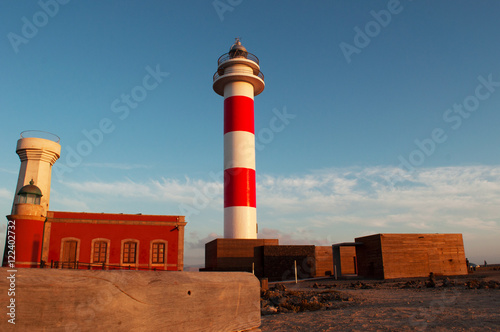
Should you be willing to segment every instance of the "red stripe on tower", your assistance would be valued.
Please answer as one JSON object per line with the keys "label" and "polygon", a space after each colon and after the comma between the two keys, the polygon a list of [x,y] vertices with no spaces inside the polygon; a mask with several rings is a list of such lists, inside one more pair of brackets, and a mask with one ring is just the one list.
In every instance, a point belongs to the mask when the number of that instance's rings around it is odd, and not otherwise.
{"label": "red stripe on tower", "polygon": [[251,98],[243,96],[233,96],[224,99],[224,134],[233,131],[246,131],[254,134],[254,100]]}
{"label": "red stripe on tower", "polygon": [[241,206],[256,207],[255,174],[255,170],[247,168],[240,168],[236,167],[234,168],[226,169],[224,172],[224,207]]}

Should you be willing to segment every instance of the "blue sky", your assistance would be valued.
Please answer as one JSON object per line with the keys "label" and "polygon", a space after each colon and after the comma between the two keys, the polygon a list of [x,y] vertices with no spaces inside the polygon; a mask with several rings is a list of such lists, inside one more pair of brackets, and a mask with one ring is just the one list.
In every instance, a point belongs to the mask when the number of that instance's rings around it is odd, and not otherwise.
{"label": "blue sky", "polygon": [[[187,215],[185,263],[203,264],[204,243],[223,234],[222,164],[223,160],[223,99],[212,91],[212,78],[220,55],[227,52],[236,37],[259,58],[267,87],[255,100],[256,125],[257,203],[260,237],[278,237],[282,243],[328,245],[375,233],[415,232],[424,233],[463,233],[466,255],[475,263],[500,262],[500,204],[500,44],[499,1],[294,1],[280,2],[237,0],[203,1],[47,1],[34,2],[0,1],[0,110],[3,118],[0,124],[0,211],[9,215],[20,164],[14,148],[21,131],[35,129],[51,132],[61,137],[62,154],[54,169],[50,210]],[[144,90],[144,77],[154,71],[158,80],[148,82],[150,89]],[[126,96],[136,95],[136,100],[125,101]]]}

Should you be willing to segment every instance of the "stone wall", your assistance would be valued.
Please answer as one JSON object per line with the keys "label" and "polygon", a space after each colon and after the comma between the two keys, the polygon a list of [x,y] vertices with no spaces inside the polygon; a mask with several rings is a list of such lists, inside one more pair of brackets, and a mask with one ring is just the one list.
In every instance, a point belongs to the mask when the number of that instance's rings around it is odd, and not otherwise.
{"label": "stone wall", "polygon": [[355,239],[364,244],[356,248],[358,262],[359,274],[364,277],[386,279],[410,277],[427,277],[431,271],[436,275],[462,275],[467,274],[467,269],[462,236],[461,234],[378,234]]}
{"label": "stone wall", "polygon": [[287,280],[291,280],[295,278],[295,261],[297,266],[297,273],[298,279],[310,278],[315,276],[315,246],[311,245],[281,245],[277,246],[267,245],[261,248],[263,267],[263,276],[269,279],[269,281]]}
{"label": "stone wall", "polygon": [[260,264],[254,256],[255,248],[265,245],[278,245],[280,240],[274,239],[225,239],[219,238],[205,244],[205,269],[201,269],[204,271],[239,271],[252,272],[252,264],[254,264],[254,268],[258,269]]}
{"label": "stone wall", "polygon": [[332,250],[332,246],[315,246],[315,277],[320,277],[333,275],[334,271],[333,267]]}

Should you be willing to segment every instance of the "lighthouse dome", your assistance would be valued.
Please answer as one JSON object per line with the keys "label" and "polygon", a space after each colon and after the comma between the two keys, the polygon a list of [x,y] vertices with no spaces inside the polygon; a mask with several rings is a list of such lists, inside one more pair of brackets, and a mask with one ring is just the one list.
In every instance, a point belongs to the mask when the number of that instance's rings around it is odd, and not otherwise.
{"label": "lighthouse dome", "polygon": [[234,44],[233,44],[228,52],[231,58],[238,57],[244,57],[246,58],[248,54],[248,52],[244,46],[241,43],[238,37],[236,40]]}
{"label": "lighthouse dome", "polygon": [[239,40],[237,40],[231,47],[229,51],[232,52],[230,51],[236,50],[240,50],[245,52],[247,51],[245,47],[243,46]]}
{"label": "lighthouse dome", "polygon": [[24,186],[19,190],[18,195],[24,195],[31,194],[37,196],[43,196],[41,191],[37,186],[33,184],[33,181],[30,181],[30,184]]}
{"label": "lighthouse dome", "polygon": [[17,194],[19,198],[18,199],[18,203],[39,204],[40,204],[40,198],[43,196],[41,191],[34,183],[32,179],[29,184],[22,187]]}

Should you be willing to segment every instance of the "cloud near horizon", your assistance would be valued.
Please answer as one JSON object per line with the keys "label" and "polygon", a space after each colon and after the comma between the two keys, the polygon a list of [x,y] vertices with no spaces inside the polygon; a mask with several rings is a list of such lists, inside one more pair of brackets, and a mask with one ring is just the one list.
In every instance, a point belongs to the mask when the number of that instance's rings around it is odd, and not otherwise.
{"label": "cloud near horizon", "polygon": [[[405,227],[418,231],[451,231],[455,228],[465,228],[495,232],[500,232],[500,208],[498,204],[500,193],[500,166],[462,166],[457,167],[423,168],[410,173],[394,167],[378,167],[317,170],[301,176],[284,176],[260,175],[257,179],[257,201],[260,224],[269,222],[270,228],[281,228],[276,225],[289,225],[296,228],[299,224],[307,224],[319,228],[342,224],[366,226],[376,228]],[[120,197],[124,204],[127,200],[170,203],[193,208],[198,216],[208,211],[222,211],[223,193],[223,183],[185,177],[184,180],[163,178],[144,182],[135,182],[129,179],[113,182],[62,182],[57,191],[77,191],[83,207],[93,207],[86,199],[99,197],[104,199],[112,193],[114,197]],[[69,204],[60,198],[58,204]]]}
{"label": "cloud near horizon", "polygon": [[455,225],[499,232],[499,227],[500,167],[486,166],[458,167],[428,168],[409,173],[393,168],[376,167],[361,169],[331,169],[319,171],[300,177],[273,177],[264,175],[259,184],[259,207],[270,210],[275,215],[292,217],[307,208],[310,223],[320,227],[335,223],[361,224],[380,227],[401,224],[414,229],[431,230],[437,226],[442,230],[446,224],[451,230]]}
{"label": "cloud near horizon", "polygon": [[[423,168],[410,173],[395,167],[377,167],[316,170],[303,175],[275,176],[265,174],[257,176],[257,194],[259,238],[278,238],[281,244],[303,244],[330,245],[337,242],[352,241],[354,237],[377,233],[462,233],[468,247],[473,248],[473,254],[485,256],[500,249],[497,239],[500,234],[500,166],[461,166],[457,167]],[[128,213],[132,210],[148,214],[176,214],[185,215],[189,225],[186,231],[186,254],[202,260],[204,244],[217,237],[222,232],[223,184],[214,180],[193,179],[186,176],[183,180],[164,178],[139,182],[128,179],[111,182],[90,181],[86,182],[57,182],[52,185],[51,208],[57,210],[95,212],[119,212]],[[10,210],[13,192],[0,187],[0,199],[6,210]]]}

